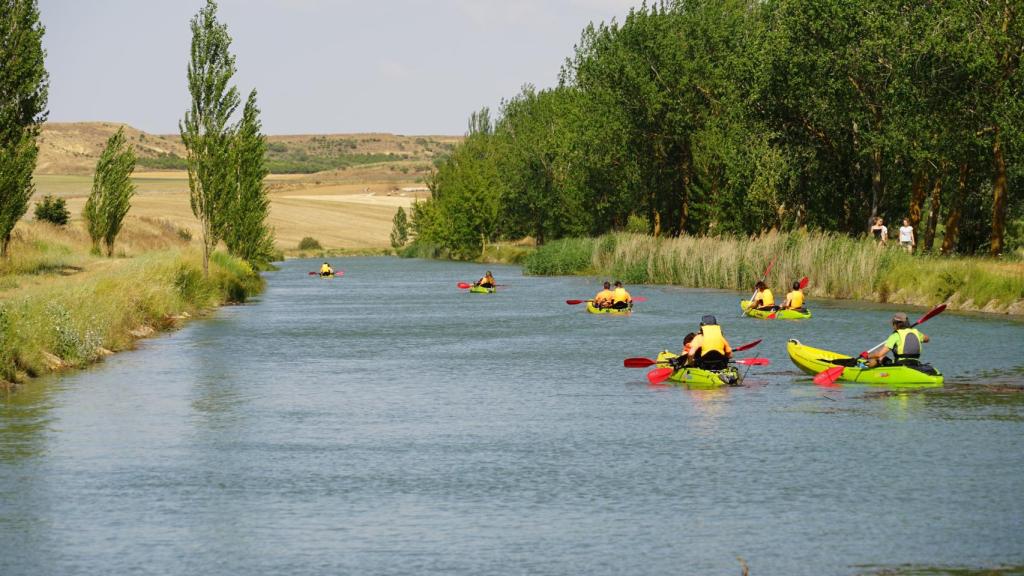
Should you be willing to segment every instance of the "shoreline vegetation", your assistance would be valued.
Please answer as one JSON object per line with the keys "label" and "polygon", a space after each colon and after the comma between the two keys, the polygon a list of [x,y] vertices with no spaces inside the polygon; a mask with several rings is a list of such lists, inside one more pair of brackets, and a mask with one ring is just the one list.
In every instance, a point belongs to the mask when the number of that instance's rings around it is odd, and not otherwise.
{"label": "shoreline vegetation", "polygon": [[593,238],[565,238],[542,245],[522,260],[524,273],[534,275],[594,275],[614,277],[630,284],[665,284],[693,288],[749,290],[774,258],[775,262],[767,281],[777,294],[783,294],[793,280],[807,275],[811,282],[805,291],[809,298],[851,299],[929,307],[944,302],[953,310],[1024,315],[1024,263],[973,257],[946,257],[908,254],[897,247],[881,247],[871,241],[835,233],[798,231],[787,233],[772,232],[749,238],[683,236],[668,238],[629,233],[612,233]]}
{"label": "shoreline vegetation", "polygon": [[13,231],[11,256],[0,263],[0,387],[6,388],[46,374],[88,366],[113,353],[134,348],[136,340],[181,327],[189,318],[205,315],[220,304],[240,303],[262,290],[265,281],[247,262],[219,251],[212,254],[209,278],[204,278],[201,252],[179,236],[176,229],[159,220],[130,219],[119,237],[117,257],[110,259],[90,253],[91,242],[85,231],[76,226],[61,227],[42,222],[23,222]]}

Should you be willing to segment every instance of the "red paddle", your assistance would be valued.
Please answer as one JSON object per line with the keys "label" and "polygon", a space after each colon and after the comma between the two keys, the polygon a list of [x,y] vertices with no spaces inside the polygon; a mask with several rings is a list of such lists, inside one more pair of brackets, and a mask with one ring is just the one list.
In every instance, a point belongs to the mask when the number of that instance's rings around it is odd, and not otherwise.
{"label": "red paddle", "polygon": [[766,358],[747,358],[743,359],[736,360],[736,364],[751,366],[759,366],[770,365],[770,359]]}
{"label": "red paddle", "polygon": [[747,350],[752,348],[756,346],[763,341],[762,339],[758,339],[751,342],[740,346],[735,348],[733,348],[733,352],[739,352]]}
{"label": "red paddle", "polygon": [[631,368],[643,368],[648,367],[654,365],[658,363],[657,361],[652,359],[641,357],[636,357],[632,358],[626,358],[623,362],[624,367]]}
{"label": "red paddle", "polygon": [[[812,381],[816,384],[826,386],[832,385],[842,374],[845,368],[844,366],[834,366],[816,374]],[[943,312],[946,308],[946,304],[940,304],[926,313],[909,327],[912,328],[923,323],[935,316]],[[874,347],[859,354],[860,358],[867,358],[871,352],[876,350],[885,344],[884,341]]]}
{"label": "red paddle", "polygon": [[[576,305],[587,302],[593,302],[593,299],[570,299],[566,300],[566,304],[571,305]],[[633,302],[646,302],[648,298],[640,296],[633,298]]]}
{"label": "red paddle", "polygon": [[659,384],[670,377],[675,370],[674,368],[668,367],[663,368],[657,368],[647,373],[647,378],[651,385],[655,385]]}

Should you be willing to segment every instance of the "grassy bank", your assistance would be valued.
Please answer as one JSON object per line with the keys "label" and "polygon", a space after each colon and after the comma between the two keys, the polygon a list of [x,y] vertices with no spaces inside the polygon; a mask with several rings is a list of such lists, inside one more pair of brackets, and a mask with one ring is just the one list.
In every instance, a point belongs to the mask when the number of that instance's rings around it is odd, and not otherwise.
{"label": "grassy bank", "polygon": [[[481,263],[492,263],[520,265],[536,250],[532,240],[527,239],[523,241],[494,243],[486,245],[479,256],[471,261]],[[452,259],[451,254],[447,251],[436,246],[419,242],[414,242],[409,245],[396,251],[398,256],[406,258]]]}
{"label": "grassy bank", "polygon": [[203,277],[201,253],[179,237],[176,231],[157,222],[129,220],[119,252],[124,256],[110,259],[90,255],[88,239],[81,230],[67,227],[61,228],[41,223],[18,223],[10,250],[11,256],[0,263],[0,381],[17,382],[50,372],[87,365],[114,351],[130,349],[138,338],[178,326],[185,319],[227,302],[240,302],[262,289],[263,279],[244,262],[219,252],[212,256],[209,279]]}
{"label": "grassy bank", "polygon": [[750,290],[770,261],[775,260],[768,282],[779,295],[795,278],[810,277],[808,296],[866,300],[927,306],[946,301],[952,309],[1024,314],[1024,264],[977,258],[950,258],[910,255],[893,246],[883,249],[868,241],[837,234],[796,232],[792,233],[771,233],[755,238],[696,237],[662,238],[631,234],[615,234],[592,238],[565,239],[546,244],[524,260],[524,272],[537,275],[588,274],[615,277],[629,283],[671,284],[690,287]]}

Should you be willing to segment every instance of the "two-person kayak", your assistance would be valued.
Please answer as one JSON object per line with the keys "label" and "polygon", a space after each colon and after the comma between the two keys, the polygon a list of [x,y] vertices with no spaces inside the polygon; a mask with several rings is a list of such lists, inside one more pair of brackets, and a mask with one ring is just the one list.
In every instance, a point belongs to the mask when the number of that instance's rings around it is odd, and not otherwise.
{"label": "two-person kayak", "polygon": [[749,310],[750,302],[746,300],[741,300],[740,305],[745,315],[760,319],[802,320],[811,318],[811,312],[805,308],[799,309],[760,310],[759,309]]}
{"label": "two-person kayak", "polygon": [[794,339],[790,339],[787,344],[787,351],[793,363],[804,372],[811,374],[818,374],[836,366],[844,366],[843,372],[836,378],[841,381],[866,384],[906,388],[918,388],[939,387],[943,386],[943,375],[929,364],[914,362],[897,365],[885,365],[869,368],[858,358],[805,345]]}
{"label": "two-person kayak", "polygon": [[[729,385],[736,386],[742,384],[742,376],[735,365],[730,364],[727,368],[720,370],[707,370],[695,367],[685,367],[675,370],[667,380],[686,385],[693,388],[716,388]],[[658,354],[657,359],[659,365],[670,366],[669,361],[680,356],[666,350]]]}
{"label": "two-person kayak", "polygon": [[594,314],[603,314],[619,316],[627,316],[631,314],[632,310],[632,306],[624,308],[596,307],[592,301],[587,301],[587,312]]}

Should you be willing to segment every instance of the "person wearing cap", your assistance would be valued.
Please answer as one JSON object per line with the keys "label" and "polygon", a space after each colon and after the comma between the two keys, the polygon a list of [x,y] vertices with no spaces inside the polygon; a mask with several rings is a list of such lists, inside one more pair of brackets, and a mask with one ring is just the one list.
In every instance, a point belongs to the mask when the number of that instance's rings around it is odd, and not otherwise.
{"label": "person wearing cap", "polygon": [[715,316],[711,315],[704,315],[701,320],[699,331],[689,343],[688,364],[711,370],[720,370],[725,368],[732,355],[732,350],[724,336]]}
{"label": "person wearing cap", "polygon": [[791,309],[798,310],[803,308],[804,304],[804,295],[800,287],[800,281],[794,281],[792,285],[792,290],[786,295],[786,300],[783,306],[784,309]]}
{"label": "person wearing cap", "polygon": [[492,275],[491,271],[487,271],[483,277],[473,284],[477,286],[485,288],[493,288],[495,285],[495,280]]}
{"label": "person wearing cap", "polygon": [[753,300],[752,309],[763,310],[775,310],[775,303],[773,294],[764,281],[759,281],[755,286],[756,291]]}
{"label": "person wearing cap", "polygon": [[[923,343],[930,341],[929,337],[916,329],[909,326],[907,314],[901,312],[895,314],[892,319],[893,332],[881,346],[868,356],[868,367],[872,368],[882,364],[892,363],[897,364],[906,363],[907,360],[916,361],[920,358]],[[893,359],[889,360],[886,356],[892,351]]]}
{"label": "person wearing cap", "polygon": [[611,307],[614,300],[610,282],[606,280],[603,284],[603,289],[596,294],[593,300],[594,306],[598,308],[606,308]]}
{"label": "person wearing cap", "polygon": [[617,280],[614,284],[615,288],[612,293],[612,303],[611,307],[617,309],[624,309],[632,306],[632,299],[630,294],[623,286],[622,282]]}

